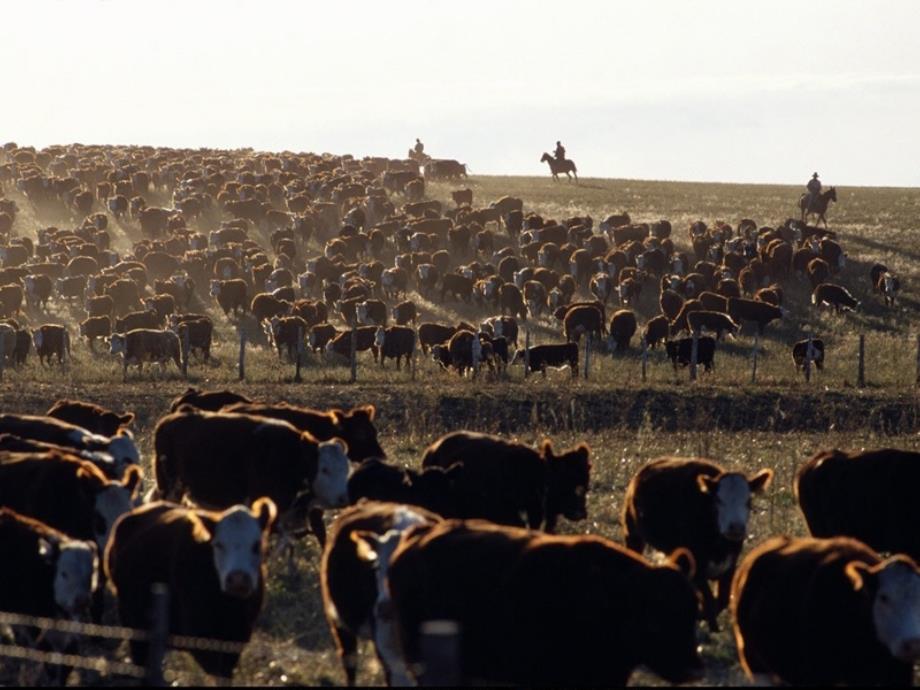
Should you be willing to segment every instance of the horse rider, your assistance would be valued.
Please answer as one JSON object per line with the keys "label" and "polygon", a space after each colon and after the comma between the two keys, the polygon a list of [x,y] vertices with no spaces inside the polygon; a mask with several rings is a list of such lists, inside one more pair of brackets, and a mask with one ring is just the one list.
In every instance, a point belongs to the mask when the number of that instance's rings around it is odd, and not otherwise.
{"label": "horse rider", "polygon": [[417,156],[421,156],[424,150],[424,146],[420,139],[416,137],[416,143],[414,147],[414,150]]}
{"label": "horse rider", "polygon": [[820,194],[823,186],[818,178],[818,174],[816,171],[806,186],[808,193],[808,200],[806,208],[810,210],[812,209]]}
{"label": "horse rider", "polygon": [[555,151],[554,153],[556,161],[560,162],[565,160],[565,154],[566,152],[564,147],[562,146],[560,141],[557,141]]}

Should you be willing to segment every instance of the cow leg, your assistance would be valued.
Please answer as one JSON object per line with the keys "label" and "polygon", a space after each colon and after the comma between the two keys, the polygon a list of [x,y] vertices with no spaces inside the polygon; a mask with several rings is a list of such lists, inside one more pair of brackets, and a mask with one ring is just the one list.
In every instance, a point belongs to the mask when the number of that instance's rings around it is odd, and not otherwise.
{"label": "cow leg", "polygon": [[729,569],[718,578],[717,582],[718,592],[716,602],[716,607],[715,614],[716,616],[728,607],[731,590],[731,584],[735,570],[734,564]]}
{"label": "cow leg", "polygon": [[358,659],[357,652],[358,647],[357,640],[357,636],[349,629],[339,625],[333,625],[331,629],[332,635],[336,644],[338,655],[346,677],[346,685],[354,688],[356,681]]}
{"label": "cow leg", "polygon": [[701,612],[702,616],[706,621],[711,632],[716,633],[721,630],[717,621],[718,613],[717,605],[708,581],[705,576],[698,575],[695,579],[695,583],[702,597],[702,607]]}
{"label": "cow leg", "polygon": [[310,509],[309,511],[308,518],[310,527],[316,536],[321,547],[325,547],[326,537],[326,531],[325,524],[323,520],[323,511],[320,509]]}

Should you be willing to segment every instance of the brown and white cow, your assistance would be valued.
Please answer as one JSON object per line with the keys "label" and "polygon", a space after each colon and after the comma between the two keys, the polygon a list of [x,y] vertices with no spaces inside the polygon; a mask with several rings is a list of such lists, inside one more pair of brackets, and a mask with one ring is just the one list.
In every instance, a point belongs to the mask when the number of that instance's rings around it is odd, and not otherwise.
{"label": "brown and white cow", "polygon": [[[249,640],[262,605],[266,579],[265,558],[268,536],[277,514],[275,505],[268,498],[259,498],[250,505],[235,505],[221,512],[191,509],[163,502],[148,504],[123,517],[117,524],[105,556],[105,570],[117,595],[121,624],[134,628],[147,629],[151,626],[152,590],[154,583],[166,584],[169,594],[169,633],[246,644]],[[194,649],[190,653],[207,673],[225,678],[231,677],[240,657],[240,651]],[[148,642],[133,639],[130,646],[132,662],[145,665],[148,658]]]}
{"label": "brown and white cow", "polygon": [[127,380],[127,370],[129,365],[136,365],[141,372],[145,362],[159,362],[165,370],[166,364],[171,358],[175,363],[177,368],[181,370],[181,351],[179,338],[176,333],[168,330],[140,329],[135,329],[123,334],[112,334],[110,341],[110,354],[122,354],[123,362],[123,378]]}
{"label": "brown and white cow", "polygon": [[735,637],[742,666],[751,679],[803,686],[912,686],[915,663],[920,657],[920,570],[911,558],[899,554],[884,560],[864,543],[848,538],[821,539],[778,537],[759,545],[740,565],[731,589]]}
{"label": "brown and white cow", "polygon": [[[631,480],[624,499],[621,521],[626,546],[640,553],[648,546],[666,553],[678,548],[686,548],[692,553],[697,564],[697,570],[694,581],[703,598],[703,615],[713,632],[718,630],[717,616],[728,604],[730,586],[736,563],[747,535],[752,496],[768,487],[773,477],[772,470],[764,469],[749,477],[737,472],[728,472],[714,462],[700,458],[663,457],[646,464]],[[718,581],[718,591],[715,597],[708,583],[712,580]]]}
{"label": "brown and white cow", "polygon": [[47,416],[84,428],[92,433],[110,437],[115,436],[124,428],[126,429],[135,419],[135,414],[129,413],[119,414],[95,404],[82,401],[59,399],[53,403],[47,412]]}

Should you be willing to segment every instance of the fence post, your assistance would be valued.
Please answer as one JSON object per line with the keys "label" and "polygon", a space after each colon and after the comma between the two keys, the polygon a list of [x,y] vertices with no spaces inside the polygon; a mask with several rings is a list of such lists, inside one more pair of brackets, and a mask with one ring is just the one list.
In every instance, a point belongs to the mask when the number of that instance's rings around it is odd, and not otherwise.
{"label": "fence post", "polygon": [[357,333],[356,324],[353,323],[351,327],[350,342],[350,365],[351,369],[350,374],[350,382],[355,384],[357,377],[357,363],[356,359],[357,343]]}
{"label": "fence post", "polygon": [[420,685],[424,687],[456,687],[461,685],[459,627],[456,622],[445,620],[434,620],[422,623],[421,630],[420,650],[423,666]]}
{"label": "fence post", "polygon": [[163,675],[163,667],[166,651],[166,644],[169,631],[169,593],[167,587],[161,583],[157,583],[152,586],[151,609],[151,628],[149,632],[149,642],[146,672],[146,685],[163,688],[166,684]]}
{"label": "fence post", "polygon": [[[4,380],[3,379],[3,375],[5,362],[5,342],[4,338],[0,338],[0,381]],[[920,341],[920,337],[918,337],[918,341]],[[917,360],[920,361],[920,359]]]}
{"label": "fence post", "polygon": [[413,348],[411,356],[411,380],[414,381],[416,380],[417,372],[417,356],[419,340],[418,335],[418,329],[416,328],[414,333],[414,337]]}
{"label": "fence post", "polygon": [[759,333],[755,335],[752,356],[752,363],[751,382],[752,384],[756,383],[756,378],[758,361],[759,341]]}
{"label": "fence post", "polygon": [[642,383],[646,383],[647,372],[648,354],[648,344],[646,339],[643,335],[642,342]]}
{"label": "fence post", "polygon": [[190,353],[190,329],[187,325],[183,330],[182,349],[182,370],[183,376],[186,380],[188,377],[188,368]]}
{"label": "fence post", "polygon": [[865,387],[865,336],[861,334],[859,337],[858,370],[857,386],[861,388]]}
{"label": "fence post", "polygon": [[[524,379],[528,378],[530,373],[530,333],[528,328],[525,332],[524,368]],[[920,362],[920,351],[918,351],[918,362]],[[918,380],[920,380],[920,373],[918,373]],[[918,342],[920,342],[920,336],[918,336]],[[919,363],[917,367],[920,367]]]}
{"label": "fence post", "polygon": [[585,342],[585,354],[584,375],[584,379],[587,381],[589,377],[590,365],[591,338],[591,334],[587,334]]}
{"label": "fence post", "polygon": [[238,371],[239,380],[242,381],[245,379],[245,364],[246,342],[246,336],[245,331],[241,329],[240,332]]}
{"label": "fence post", "polygon": [[811,366],[813,354],[813,347],[812,342],[813,338],[811,334],[809,334],[806,345],[806,348],[804,364],[804,372],[806,383],[810,383],[811,373]]}
{"label": "fence post", "polygon": [[301,373],[303,346],[303,339],[304,335],[302,327],[298,325],[297,334],[297,349],[295,371],[294,381],[298,383],[302,382]]}
{"label": "fence post", "polygon": [[691,335],[691,347],[690,370],[690,381],[697,381],[698,347],[698,334],[695,330]]}

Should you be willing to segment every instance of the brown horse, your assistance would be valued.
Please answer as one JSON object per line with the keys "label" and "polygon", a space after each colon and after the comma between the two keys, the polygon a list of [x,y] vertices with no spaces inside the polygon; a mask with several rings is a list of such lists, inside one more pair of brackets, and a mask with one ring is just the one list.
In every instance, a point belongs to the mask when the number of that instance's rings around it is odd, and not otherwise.
{"label": "brown horse", "polygon": [[827,221],[825,215],[830,202],[832,201],[837,202],[836,188],[831,186],[828,190],[821,192],[808,209],[808,204],[809,194],[804,194],[800,197],[799,206],[801,213],[801,219],[803,223],[809,215],[817,215],[818,217],[816,224],[824,221],[825,228],[827,228]]}
{"label": "brown horse", "polygon": [[565,173],[570,182],[572,178],[570,173],[574,174],[575,181],[578,181],[576,166],[573,161],[566,159],[560,161],[556,159],[549,154],[544,152],[541,161],[549,164],[552,176],[554,180],[558,180],[559,173]]}

